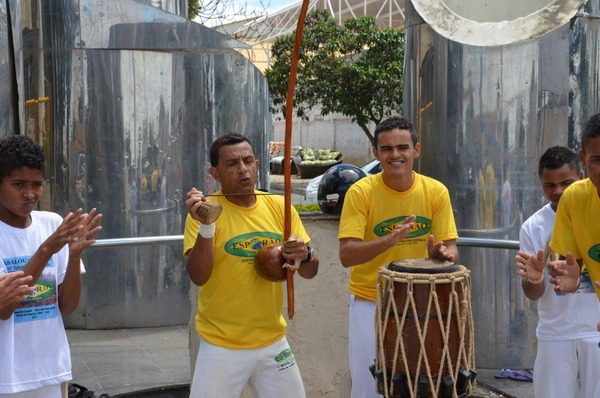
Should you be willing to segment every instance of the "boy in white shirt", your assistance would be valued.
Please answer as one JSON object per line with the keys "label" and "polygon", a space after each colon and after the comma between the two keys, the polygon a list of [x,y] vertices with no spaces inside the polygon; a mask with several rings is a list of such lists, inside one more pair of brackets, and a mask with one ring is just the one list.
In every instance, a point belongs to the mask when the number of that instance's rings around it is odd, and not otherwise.
{"label": "boy in white shirt", "polygon": [[61,315],[74,311],[78,307],[80,292],[80,261],[82,252],[94,242],[93,238],[100,230],[101,215],[94,209],[88,214],[79,209],[68,214],[64,219],[56,213],[35,210],[43,191],[44,169],[44,157],[42,148],[27,137],[14,135],[2,138],[0,142],[0,274],[21,273],[26,276],[32,291],[24,300],[15,299],[0,307],[0,398],[58,398],[63,396],[62,384],[71,379],[71,367],[69,347]]}

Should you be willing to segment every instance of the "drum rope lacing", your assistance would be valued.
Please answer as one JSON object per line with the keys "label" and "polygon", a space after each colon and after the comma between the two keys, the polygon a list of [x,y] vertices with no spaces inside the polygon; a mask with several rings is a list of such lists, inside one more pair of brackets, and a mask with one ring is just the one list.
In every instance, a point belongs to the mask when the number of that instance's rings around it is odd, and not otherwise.
{"label": "drum rope lacing", "polygon": [[[449,376],[456,387],[459,368],[474,369],[474,329],[470,304],[470,284],[469,271],[462,265],[459,271],[451,273],[429,274],[402,273],[382,268],[378,279],[377,300],[377,324],[386,326],[377,330],[379,358],[383,358],[382,363],[377,363],[377,371],[383,371],[384,391],[386,398],[394,393],[394,385],[389,383],[389,378],[400,370],[399,365],[406,370],[410,367],[401,335],[408,317],[423,322],[414,322],[417,330],[417,335],[421,349],[418,356],[415,376],[406,371],[407,383],[411,397],[417,397],[418,376],[424,369],[427,376],[430,390],[435,396],[439,393],[443,376]],[[440,326],[440,332],[443,342],[440,365],[438,374],[434,375],[425,351],[423,350],[429,325],[431,319],[443,320]],[[382,367],[387,367],[387,360],[383,344],[385,331],[391,316],[398,326],[393,357],[391,375]],[[429,284],[429,295],[425,317],[418,314],[414,293],[415,284]],[[452,362],[449,340],[451,331],[450,326],[454,315],[458,315],[460,321],[458,330],[459,340],[456,363]],[[449,298],[448,309],[445,320],[435,286],[442,283],[451,285],[451,293]],[[395,282],[407,283],[406,292],[407,298],[400,312],[395,300],[387,300],[394,296]],[[432,306],[436,313],[431,316]],[[455,387],[452,396],[457,396]],[[444,374],[444,369],[448,369],[448,374]],[[386,292],[383,298],[381,292]],[[382,305],[387,302],[385,309]]]}

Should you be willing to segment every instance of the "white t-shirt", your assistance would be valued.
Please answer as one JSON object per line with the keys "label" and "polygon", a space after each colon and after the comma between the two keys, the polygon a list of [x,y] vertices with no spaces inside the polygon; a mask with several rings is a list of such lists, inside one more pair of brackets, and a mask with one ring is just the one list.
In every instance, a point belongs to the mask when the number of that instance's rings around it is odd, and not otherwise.
{"label": "white t-shirt", "polygon": [[[538,300],[538,310],[539,320],[536,331],[537,338],[541,340],[567,340],[598,336],[597,323],[600,318],[600,307],[589,278],[586,272],[582,277],[580,287],[575,293],[557,294],[549,282],[550,278],[545,268],[545,292]],[[544,249],[552,231],[556,213],[548,203],[526,220],[520,229],[520,250],[531,255],[535,255],[539,249]]]}
{"label": "white t-shirt", "polygon": [[[71,379],[71,363],[68,343],[58,303],[58,287],[64,279],[68,260],[68,246],[64,246],[58,253],[52,256],[35,285],[36,292],[28,297],[8,320],[0,320],[0,394],[32,390],[44,386],[61,383]],[[63,220],[58,214],[47,212],[33,211],[31,215],[32,221],[28,228],[14,228],[0,221],[0,273],[12,272],[22,269],[41,244],[55,231]]]}

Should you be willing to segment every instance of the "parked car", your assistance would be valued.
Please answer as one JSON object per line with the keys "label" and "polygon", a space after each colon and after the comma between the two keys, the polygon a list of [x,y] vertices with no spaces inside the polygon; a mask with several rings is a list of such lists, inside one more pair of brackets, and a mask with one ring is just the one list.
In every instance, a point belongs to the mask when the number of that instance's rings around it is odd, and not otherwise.
{"label": "parked car", "polygon": [[[322,174],[310,180],[306,187],[305,194],[305,199],[306,203],[318,203],[318,197],[317,199],[319,185],[323,176]],[[370,161],[366,164],[360,167],[367,175],[375,174],[381,171],[381,166],[379,161],[375,159]]]}

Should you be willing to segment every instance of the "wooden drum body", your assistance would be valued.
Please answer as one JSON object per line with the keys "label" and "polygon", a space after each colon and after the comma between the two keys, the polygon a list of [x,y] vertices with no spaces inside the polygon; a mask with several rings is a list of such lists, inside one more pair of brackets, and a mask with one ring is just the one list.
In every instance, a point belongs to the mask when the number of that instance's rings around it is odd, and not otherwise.
{"label": "wooden drum body", "polygon": [[475,376],[474,351],[474,338],[470,295],[471,289],[469,272],[464,266],[423,259],[397,261],[379,270],[377,293],[377,355],[375,371],[379,392],[386,397],[465,397],[471,392]]}

